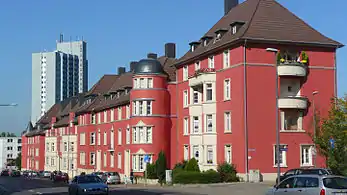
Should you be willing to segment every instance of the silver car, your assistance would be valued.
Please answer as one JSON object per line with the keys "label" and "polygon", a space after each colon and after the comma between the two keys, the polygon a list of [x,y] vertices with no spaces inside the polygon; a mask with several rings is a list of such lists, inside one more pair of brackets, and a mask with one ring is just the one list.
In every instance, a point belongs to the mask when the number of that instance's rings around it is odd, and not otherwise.
{"label": "silver car", "polygon": [[100,195],[98,194],[104,195],[108,195],[109,191],[109,189],[107,185],[103,183],[103,182],[98,176],[94,175],[82,175],[74,177],[74,178],[69,185],[68,192],[69,195],[77,195],[75,194],[81,195],[85,195],[83,194],[90,195]]}
{"label": "silver car", "polygon": [[120,176],[118,172],[105,172],[103,177],[102,179],[108,184],[120,184],[121,182]]}
{"label": "silver car", "polygon": [[306,195],[347,195],[347,179],[346,177],[331,175],[295,175],[289,177],[284,180],[279,184],[275,186],[267,192],[267,195],[295,195],[299,194]]}

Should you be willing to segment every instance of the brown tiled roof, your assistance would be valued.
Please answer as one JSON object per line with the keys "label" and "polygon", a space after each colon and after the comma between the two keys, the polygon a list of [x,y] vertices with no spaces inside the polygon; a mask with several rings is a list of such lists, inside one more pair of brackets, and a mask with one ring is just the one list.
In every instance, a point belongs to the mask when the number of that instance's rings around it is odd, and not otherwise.
{"label": "brown tiled roof", "polygon": [[[287,9],[274,0],[247,0],[232,9],[215,24],[204,36],[210,36],[214,38],[209,42],[207,46],[199,45],[193,52],[189,51],[173,65],[181,65],[195,60],[201,56],[210,54],[223,47],[227,47],[239,41],[246,39],[250,41],[261,42],[290,43],[294,43],[312,45],[317,45],[331,47],[342,47],[343,45],[323,35],[314,29]],[[236,34],[232,34],[230,26],[232,22],[245,22],[245,24],[240,28]],[[215,33],[217,29],[224,29],[228,30],[220,40],[214,43]]]}
{"label": "brown tiled roof", "polygon": [[119,76],[120,75],[105,75],[89,90],[86,94],[86,96],[91,95],[95,95],[104,93],[110,90],[110,89]]}
{"label": "brown tiled roof", "polygon": [[162,65],[164,70],[168,75],[168,80],[171,81],[175,81],[176,79],[176,68],[174,66],[170,66],[177,60],[174,58],[169,58],[165,56],[161,56],[163,57],[159,57],[158,60]]}
{"label": "brown tiled roof", "polygon": [[69,120],[69,116],[65,116],[63,117],[57,121],[54,125],[55,128],[66,126],[68,126],[70,122]]}
{"label": "brown tiled roof", "polygon": [[59,103],[55,103],[44,115],[45,116],[43,116],[38,120],[36,124],[46,124],[51,122],[52,117],[56,116],[60,110],[61,106],[61,105],[60,101]]}
{"label": "brown tiled roof", "polygon": [[119,97],[119,98],[104,100],[100,101],[99,104],[94,107],[94,111],[100,111],[115,107],[122,105],[128,104],[130,101],[130,94],[126,94]]}
{"label": "brown tiled roof", "polygon": [[132,79],[133,73],[131,72],[126,72],[126,73],[119,75],[118,79],[113,83],[113,85],[109,91],[110,92],[115,92],[120,89],[124,89],[126,87],[132,88]]}

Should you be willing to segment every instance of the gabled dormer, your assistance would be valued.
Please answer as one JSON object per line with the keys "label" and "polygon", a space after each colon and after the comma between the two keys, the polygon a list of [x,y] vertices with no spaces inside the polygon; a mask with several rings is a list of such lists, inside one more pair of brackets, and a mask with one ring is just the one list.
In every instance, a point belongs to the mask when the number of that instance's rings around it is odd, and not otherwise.
{"label": "gabled dormer", "polygon": [[207,46],[209,43],[213,38],[212,36],[204,36],[201,38],[203,46]]}
{"label": "gabled dormer", "polygon": [[196,41],[192,41],[194,42],[189,43],[191,50],[191,52],[194,52],[196,48],[200,45],[200,42]]}
{"label": "gabled dormer", "polygon": [[217,29],[215,32],[216,36],[214,42],[215,42],[219,41],[228,30],[226,29]]}
{"label": "gabled dormer", "polygon": [[244,21],[235,21],[230,24],[231,29],[231,33],[234,34],[236,34],[239,30],[245,23]]}

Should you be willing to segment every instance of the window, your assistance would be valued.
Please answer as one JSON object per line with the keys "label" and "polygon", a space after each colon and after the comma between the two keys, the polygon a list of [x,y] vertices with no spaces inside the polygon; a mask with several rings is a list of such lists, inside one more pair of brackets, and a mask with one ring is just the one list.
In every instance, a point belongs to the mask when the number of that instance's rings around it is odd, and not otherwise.
{"label": "window", "polygon": [[108,118],[107,114],[107,111],[104,111],[104,123],[108,122],[107,121],[107,116]]}
{"label": "window", "polygon": [[133,130],[133,143],[152,143],[152,127],[145,127],[139,126],[141,127],[134,127]]}
{"label": "window", "polygon": [[232,28],[232,34],[236,34],[237,30],[237,28],[238,27],[234,26]]}
{"label": "window", "polygon": [[64,142],[64,151],[67,152],[68,150],[68,146],[67,142]]}
{"label": "window", "polygon": [[94,145],[95,143],[95,133],[94,132],[90,134],[90,145]]}
{"label": "window", "polygon": [[85,145],[85,133],[81,133],[79,137],[80,137],[80,145]]}
{"label": "window", "polygon": [[55,164],[55,162],[54,158],[51,158],[51,166],[54,166]]}
{"label": "window", "polygon": [[206,84],[206,101],[212,101],[213,97],[213,94],[212,85],[213,84],[210,83]]}
{"label": "window", "polygon": [[208,68],[214,68],[214,56],[210,56],[208,59]]}
{"label": "window", "polygon": [[105,167],[107,167],[107,154],[108,153],[104,152],[103,160],[104,166]]}
{"label": "window", "polygon": [[194,88],[193,95],[193,102],[194,104],[198,104],[199,102],[199,92],[195,89]]}
{"label": "window", "polygon": [[286,155],[287,145],[280,145],[280,148],[279,157],[277,157],[276,149],[276,145],[274,145],[274,166],[277,166],[277,161],[279,161],[281,167],[285,167],[286,165]]}
{"label": "window", "polygon": [[213,156],[214,158],[213,153],[213,147],[211,146],[207,146],[207,164],[213,164]]}
{"label": "window", "polygon": [[126,119],[130,119],[130,105],[126,105]]}
{"label": "window", "polygon": [[152,143],[152,127],[147,127],[146,130],[146,134],[145,137],[146,135],[145,143]]}
{"label": "window", "polygon": [[90,165],[95,165],[95,153],[91,152],[93,153],[90,153]]}
{"label": "window", "polygon": [[229,50],[227,50],[223,52],[223,64],[224,68],[226,68],[230,67],[230,65],[229,58],[230,54]]}
{"label": "window", "polygon": [[22,146],[18,146],[17,148],[17,152],[18,150],[19,152],[22,150]]}
{"label": "window", "polygon": [[63,168],[66,168],[67,166],[67,159],[65,158],[63,158]]}
{"label": "window", "polygon": [[232,131],[231,120],[231,112],[225,112],[224,115],[224,131],[226,132],[230,132]]}
{"label": "window", "polygon": [[97,141],[97,145],[101,145],[101,135],[100,130],[98,130]]}
{"label": "window", "polygon": [[302,130],[302,121],[303,113],[299,111],[295,110],[287,110],[283,112],[281,112],[281,130],[289,130],[293,131]]}
{"label": "window", "polygon": [[153,88],[153,79],[151,78],[147,78],[147,88]]}
{"label": "window", "polygon": [[133,143],[137,143],[138,141],[138,130],[137,132],[138,128],[134,127],[136,128],[133,128]]}
{"label": "window", "polygon": [[145,79],[144,78],[140,78],[140,88],[145,88]]}
{"label": "window", "polygon": [[107,145],[107,132],[104,132],[104,138],[103,139],[104,145]]}
{"label": "window", "polygon": [[112,129],[111,131],[110,140],[111,144],[110,142],[110,148],[113,149],[114,149],[114,130]]}
{"label": "window", "polygon": [[189,122],[188,118],[184,118],[183,125],[184,133],[183,131],[184,135],[188,135],[189,133]]}
{"label": "window", "polygon": [[49,157],[46,157],[45,164],[48,165],[49,165]]}
{"label": "window", "polygon": [[122,118],[122,111],[121,107],[118,107],[118,120],[121,120]]}
{"label": "window", "polygon": [[111,114],[111,121],[114,121],[114,108],[112,108],[111,111],[110,116]]}
{"label": "window", "polygon": [[313,153],[312,155],[313,146],[311,145],[302,145],[301,148],[301,166],[310,166],[314,165],[312,163]]}
{"label": "window", "polygon": [[130,144],[130,130],[128,127],[126,130],[126,144]]}
{"label": "window", "polygon": [[147,106],[146,111],[147,113],[145,114],[150,115],[152,114],[152,101],[147,101],[146,104],[147,102]]}
{"label": "window", "polygon": [[55,144],[53,142],[51,145],[51,151],[54,152],[55,150]]}
{"label": "window", "polygon": [[133,105],[133,115],[135,115],[136,117],[137,113],[136,102],[134,100]]}
{"label": "window", "polygon": [[[132,155],[132,169],[136,172],[143,172],[145,169],[145,164],[144,159],[145,155],[141,154],[135,154],[137,155]],[[152,158],[150,155],[150,163],[152,162]]]}
{"label": "window", "polygon": [[184,107],[187,107],[189,103],[188,102],[188,92],[186,89],[183,93],[183,97]]}
{"label": "window", "polygon": [[195,70],[199,70],[200,68],[200,61],[196,61],[198,62],[195,62]]}
{"label": "window", "polygon": [[197,161],[198,163],[199,161],[199,146],[193,146],[193,155],[192,155]]}
{"label": "window", "polygon": [[118,153],[118,159],[117,160],[118,168],[121,169],[122,165],[121,167],[122,163],[121,165],[122,161],[121,163],[122,159],[121,153]]}
{"label": "window", "polygon": [[199,133],[199,117],[195,116],[193,118],[193,133]]}
{"label": "window", "polygon": [[118,145],[121,145],[122,143],[122,130],[120,129],[118,129]]}
{"label": "window", "polygon": [[224,79],[224,100],[228,100],[232,99],[230,97],[230,79],[226,79],[225,81]]}
{"label": "window", "polygon": [[139,115],[143,115],[143,101],[139,101]]}
{"label": "window", "polygon": [[95,124],[96,117],[95,114],[91,114],[91,123],[94,124]]}
{"label": "window", "polygon": [[296,180],[296,178],[294,177],[290,177],[292,178],[289,178],[280,183],[278,186],[279,189],[288,188],[293,188],[294,186],[294,180]]}
{"label": "window", "polygon": [[185,66],[183,68],[183,81],[186,81],[188,78],[188,68],[189,67]]}
{"label": "window", "polygon": [[138,81],[139,80],[135,79],[134,78],[133,83],[134,88],[139,88],[138,85]]}
{"label": "window", "polygon": [[226,145],[225,148],[225,162],[231,164],[232,162],[232,149],[230,145]]}
{"label": "window", "polygon": [[206,132],[212,132],[213,130],[213,122],[212,115],[210,114],[208,115],[206,115]]}
{"label": "window", "polygon": [[184,145],[184,160],[187,161],[189,160],[189,149],[188,145]]}
{"label": "window", "polygon": [[114,153],[110,153],[110,167],[114,167]]}
{"label": "window", "polygon": [[98,116],[98,121],[96,122],[100,124],[101,122],[101,113],[100,112],[96,115]]}
{"label": "window", "polygon": [[14,148],[11,147],[7,147],[7,150],[12,150]]}
{"label": "window", "polygon": [[71,142],[70,144],[70,148],[71,152],[74,152],[74,142]]}

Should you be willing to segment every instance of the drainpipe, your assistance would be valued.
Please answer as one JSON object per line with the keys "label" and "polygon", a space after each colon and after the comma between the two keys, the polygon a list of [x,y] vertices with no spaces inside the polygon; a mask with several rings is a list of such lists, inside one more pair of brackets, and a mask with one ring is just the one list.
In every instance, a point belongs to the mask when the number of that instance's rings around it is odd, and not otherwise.
{"label": "drainpipe", "polygon": [[[179,155],[179,143],[178,145],[179,141],[178,143],[179,138],[178,125],[178,117],[179,119],[178,115],[179,111],[178,113],[178,106],[176,106],[176,144],[177,142],[176,147],[176,158],[175,163],[178,163]],[[178,103],[178,77],[176,73],[176,103]],[[171,146],[171,143],[170,144]]]}
{"label": "drainpipe", "polygon": [[248,172],[249,172],[248,168],[249,164],[248,160],[248,129],[247,110],[247,74],[246,55],[246,50],[247,38],[244,43],[244,65],[243,63],[244,69],[244,107],[244,124],[245,148],[245,167],[246,181],[249,182],[249,176]]}

